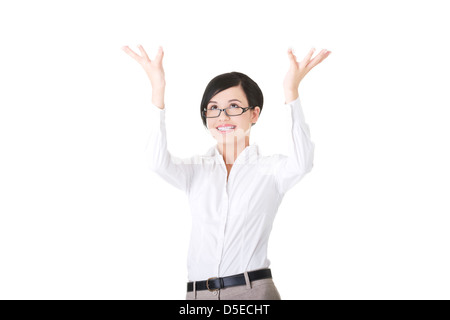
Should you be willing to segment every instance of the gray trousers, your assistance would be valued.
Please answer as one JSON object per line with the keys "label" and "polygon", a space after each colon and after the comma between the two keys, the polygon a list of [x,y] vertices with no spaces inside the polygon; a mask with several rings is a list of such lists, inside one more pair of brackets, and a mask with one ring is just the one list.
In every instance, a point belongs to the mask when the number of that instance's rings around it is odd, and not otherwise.
{"label": "gray trousers", "polygon": [[263,279],[250,282],[248,276],[247,272],[245,272],[246,285],[225,288],[215,291],[203,290],[197,291],[195,288],[195,281],[193,287],[193,291],[186,293],[186,300],[281,300],[280,295],[272,279]]}

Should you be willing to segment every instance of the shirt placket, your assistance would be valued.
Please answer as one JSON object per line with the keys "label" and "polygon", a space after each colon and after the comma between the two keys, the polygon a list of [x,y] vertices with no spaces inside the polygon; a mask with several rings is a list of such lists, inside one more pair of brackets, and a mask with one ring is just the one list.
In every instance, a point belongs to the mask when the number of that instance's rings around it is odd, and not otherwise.
{"label": "shirt placket", "polygon": [[229,192],[228,188],[229,184],[229,180],[227,183],[227,172],[225,164],[222,158],[220,158],[222,167],[224,172],[223,183],[223,193],[221,210],[220,215],[220,226],[218,232],[218,237],[217,258],[218,256],[217,273],[219,277],[221,273],[221,265],[225,240],[225,235],[227,223],[228,214],[229,210]]}

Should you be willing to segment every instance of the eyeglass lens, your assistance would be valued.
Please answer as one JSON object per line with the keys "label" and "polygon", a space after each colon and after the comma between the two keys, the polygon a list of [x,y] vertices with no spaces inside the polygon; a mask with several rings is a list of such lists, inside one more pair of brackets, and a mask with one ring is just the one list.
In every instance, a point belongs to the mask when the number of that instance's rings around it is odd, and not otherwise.
{"label": "eyeglass lens", "polygon": [[[235,116],[239,115],[243,113],[243,109],[239,107],[229,107],[227,108],[226,109],[226,113],[231,116]],[[206,117],[218,117],[221,111],[217,108],[207,108],[206,113]]]}

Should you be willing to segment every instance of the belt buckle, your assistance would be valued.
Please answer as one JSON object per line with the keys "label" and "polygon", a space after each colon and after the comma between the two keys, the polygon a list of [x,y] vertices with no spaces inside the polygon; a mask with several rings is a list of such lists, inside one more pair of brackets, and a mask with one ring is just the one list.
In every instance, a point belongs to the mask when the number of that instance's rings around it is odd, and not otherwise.
{"label": "belt buckle", "polygon": [[218,289],[220,288],[214,289],[210,289],[209,286],[209,281],[215,279],[217,279],[217,277],[211,277],[213,278],[208,278],[206,282],[206,286],[208,290],[208,291],[212,292],[220,290]]}

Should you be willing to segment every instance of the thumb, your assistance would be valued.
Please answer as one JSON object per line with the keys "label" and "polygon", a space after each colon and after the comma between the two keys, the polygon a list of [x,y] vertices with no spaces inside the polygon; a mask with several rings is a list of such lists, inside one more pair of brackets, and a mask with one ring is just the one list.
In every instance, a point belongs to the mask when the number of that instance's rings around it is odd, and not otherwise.
{"label": "thumb", "polygon": [[161,62],[164,55],[164,52],[162,46],[159,46],[157,54],[155,60],[159,61],[160,62]]}
{"label": "thumb", "polygon": [[288,57],[291,63],[295,63],[297,62],[296,57],[293,53],[293,49],[290,47],[288,50]]}

